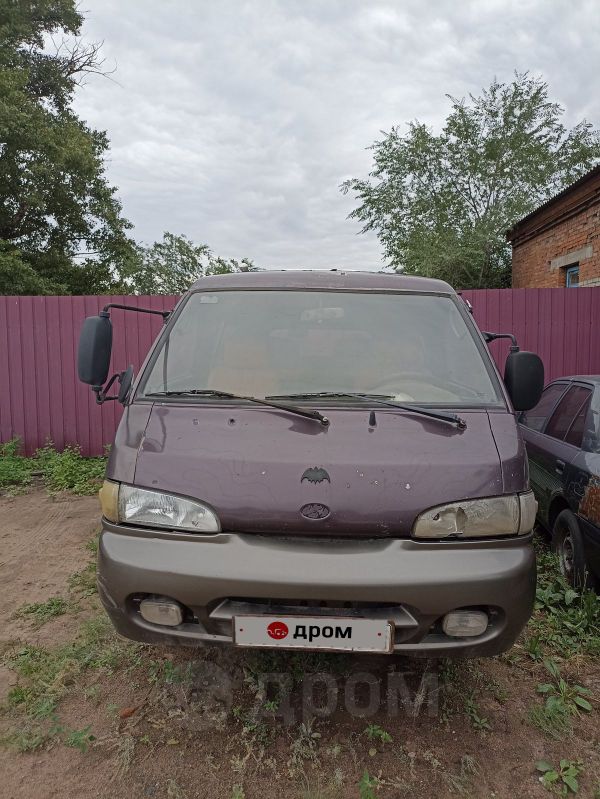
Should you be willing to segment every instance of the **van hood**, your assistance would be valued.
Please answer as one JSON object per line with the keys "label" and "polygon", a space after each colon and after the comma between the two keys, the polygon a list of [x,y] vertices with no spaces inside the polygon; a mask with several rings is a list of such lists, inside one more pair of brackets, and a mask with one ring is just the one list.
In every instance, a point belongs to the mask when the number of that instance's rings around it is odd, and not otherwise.
{"label": "van hood", "polygon": [[365,408],[323,409],[332,423],[326,428],[308,419],[266,408],[156,403],[152,408],[139,446],[134,481],[137,486],[162,490],[202,500],[215,509],[224,531],[345,536],[409,536],[416,516],[426,509],[444,502],[502,494],[505,490],[499,454],[486,410],[461,412],[468,426],[463,430],[442,422],[384,407],[375,410],[375,420]]}

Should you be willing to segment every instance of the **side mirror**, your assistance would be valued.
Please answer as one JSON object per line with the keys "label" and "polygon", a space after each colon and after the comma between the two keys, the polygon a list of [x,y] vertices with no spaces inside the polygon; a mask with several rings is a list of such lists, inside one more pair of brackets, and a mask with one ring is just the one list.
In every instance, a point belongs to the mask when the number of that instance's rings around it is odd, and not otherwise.
{"label": "side mirror", "polygon": [[131,365],[118,376],[119,388],[117,398],[121,404],[125,405],[129,396],[133,380],[134,373],[133,366]]}
{"label": "side mirror", "polygon": [[112,324],[108,314],[101,315],[86,318],[82,327],[80,334],[78,352],[78,376],[81,381],[92,386],[100,387],[107,381],[112,347]]}
{"label": "side mirror", "polygon": [[539,401],[542,393],[544,382],[544,366],[540,357],[535,353],[524,351],[511,351],[507,357],[505,366],[504,381],[515,411],[527,411],[534,407]]}

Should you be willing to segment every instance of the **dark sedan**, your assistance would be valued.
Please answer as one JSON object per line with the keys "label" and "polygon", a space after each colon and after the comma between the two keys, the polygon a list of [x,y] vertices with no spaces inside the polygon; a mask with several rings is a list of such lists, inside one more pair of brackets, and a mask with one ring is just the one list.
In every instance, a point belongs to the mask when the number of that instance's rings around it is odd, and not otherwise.
{"label": "dark sedan", "polygon": [[600,376],[576,376],[556,380],[546,387],[536,407],[521,415],[520,421],[529,459],[530,482],[538,503],[538,521],[551,533],[553,546],[559,556],[561,571],[574,587],[600,587]]}

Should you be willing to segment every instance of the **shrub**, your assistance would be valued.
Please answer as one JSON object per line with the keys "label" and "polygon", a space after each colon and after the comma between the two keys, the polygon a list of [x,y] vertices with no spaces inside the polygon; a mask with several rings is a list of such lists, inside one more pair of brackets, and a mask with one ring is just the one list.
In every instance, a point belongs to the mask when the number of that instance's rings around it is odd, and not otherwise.
{"label": "shrub", "polygon": [[76,494],[93,494],[98,490],[106,468],[106,460],[102,458],[82,458],[79,448],[68,446],[60,453],[56,451],[50,442],[47,446],[37,451],[36,457],[44,483],[50,493],[56,493],[62,491],[70,491]]}
{"label": "shrub", "polygon": [[26,486],[31,482],[33,469],[35,465],[33,459],[20,456],[21,441],[18,437],[0,445],[0,488],[6,488],[10,486]]}

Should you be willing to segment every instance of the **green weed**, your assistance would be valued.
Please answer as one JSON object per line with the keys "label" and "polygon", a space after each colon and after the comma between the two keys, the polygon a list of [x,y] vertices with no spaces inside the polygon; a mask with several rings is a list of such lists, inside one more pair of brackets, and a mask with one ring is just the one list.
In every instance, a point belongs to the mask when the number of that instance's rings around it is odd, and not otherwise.
{"label": "green weed", "polygon": [[91,743],[95,740],[95,736],[90,733],[91,725],[89,725],[81,730],[71,730],[67,735],[64,742],[68,746],[79,749],[82,753],[86,752],[89,745]]}
{"label": "green weed", "polygon": [[479,773],[480,768],[477,762],[471,755],[466,754],[461,757],[459,769],[458,773],[442,772],[442,776],[452,792],[462,795],[466,795],[470,794],[472,778]]}
{"label": "green weed", "polygon": [[301,723],[297,729],[297,733],[290,746],[290,758],[288,762],[288,766],[291,772],[298,771],[302,771],[303,765],[305,761],[309,761],[313,763],[317,763],[319,759],[318,754],[318,743],[322,735],[313,729],[314,718],[310,718],[306,723]]}
{"label": "green weed", "polygon": [[93,684],[93,685],[86,687],[83,692],[84,699],[94,702],[95,704],[99,704],[101,698],[102,690],[99,684]]}
{"label": "green weed", "polygon": [[547,761],[542,760],[536,762],[536,768],[542,775],[539,780],[545,788],[564,797],[571,793],[578,794],[579,786],[577,778],[583,770],[583,764],[581,760],[571,761],[562,758],[558,767],[555,767]]}
{"label": "green weed", "polygon": [[331,775],[324,776],[319,773],[315,774],[312,770],[302,772],[302,786],[299,795],[300,799],[341,799],[341,790],[343,783],[344,775],[340,768],[336,768]]}
{"label": "green weed", "polygon": [[531,634],[525,647],[528,654],[536,660],[542,659],[545,650],[566,658],[578,653],[600,655],[600,597],[593,591],[577,592],[569,586],[559,572],[557,556],[537,541],[538,575],[538,583],[536,593],[535,611],[528,628]]}
{"label": "green weed", "polygon": [[[30,645],[8,652],[2,664],[15,671],[20,682],[10,690],[7,705],[22,716],[18,731],[13,730],[6,739],[8,743],[20,749],[42,745],[50,735],[55,735],[60,731],[56,724],[55,712],[60,700],[80,675],[91,669],[111,672],[121,665],[132,662],[140,648],[118,639],[108,620],[103,615],[83,623],[75,641],[68,644],[49,648]],[[33,723],[43,721],[52,722],[50,727]]]}
{"label": "green weed", "polygon": [[269,727],[257,714],[256,707],[246,708],[240,705],[232,707],[232,715],[241,725],[243,737],[251,740],[259,746],[265,746],[269,744],[273,738],[275,731],[274,727]]}
{"label": "green weed", "polygon": [[86,542],[85,547],[94,557],[94,560],[98,553],[99,544],[100,532],[96,533],[91,539]]}
{"label": "green weed", "polygon": [[386,743],[390,743],[394,740],[391,735],[377,724],[369,724],[365,730],[365,734],[369,740],[375,740],[379,741],[384,744]]}
{"label": "green weed", "polygon": [[377,777],[369,775],[369,771],[365,770],[359,782],[359,795],[360,799],[376,799],[376,794],[375,792],[381,783]]}
{"label": "green weed", "polygon": [[588,689],[578,685],[571,685],[561,677],[557,666],[551,659],[545,659],[544,664],[553,678],[553,682],[539,684],[537,691],[545,696],[544,704],[533,707],[529,712],[530,721],[550,737],[557,739],[563,738],[571,732],[573,716],[579,715],[581,711],[589,712],[592,707],[587,697],[589,693]]}
{"label": "green weed", "polygon": [[15,618],[30,618],[37,626],[41,626],[52,618],[63,615],[69,611],[69,603],[63,597],[54,596],[44,602],[25,604],[15,612]]}
{"label": "green weed", "polygon": [[31,483],[34,475],[39,474],[49,493],[53,494],[63,491],[69,491],[75,494],[93,494],[99,489],[106,467],[106,457],[83,458],[77,446],[68,446],[61,452],[56,451],[52,442],[37,451],[34,457],[26,457],[19,454],[21,450],[21,440],[14,437],[11,441],[0,444],[0,489],[10,489],[16,487],[26,487]]}
{"label": "green weed", "polygon": [[547,702],[543,705],[537,705],[531,708],[528,715],[532,724],[544,732],[547,736],[558,740],[563,738],[570,734],[572,730],[572,724],[571,715],[563,704],[554,702]]}
{"label": "green weed", "polygon": [[465,700],[465,712],[469,719],[474,729],[483,732],[491,730],[491,725],[486,717],[480,715],[479,709],[472,695]]}
{"label": "green weed", "polygon": [[170,660],[166,660],[160,661],[151,659],[148,663],[148,678],[151,683],[156,683],[163,682],[168,685],[184,683],[191,678],[192,664],[184,666],[176,665]]}
{"label": "green weed", "polygon": [[21,441],[17,438],[13,438],[12,440],[0,445],[0,487],[2,489],[14,486],[26,486],[30,484],[32,479],[32,474],[35,468],[34,459],[21,456],[19,453],[21,449]]}
{"label": "green weed", "polygon": [[62,491],[69,491],[77,495],[93,494],[98,491],[106,469],[106,458],[83,458],[78,447],[67,447],[60,453],[56,451],[50,442],[47,446],[37,451],[36,456],[37,463],[42,473],[42,478],[48,490],[52,494]]}
{"label": "green weed", "polygon": [[85,568],[69,576],[68,581],[69,590],[80,598],[91,596],[97,592],[96,579],[96,562],[94,560],[89,562]]}
{"label": "green weed", "polygon": [[557,665],[553,660],[547,659],[544,662],[545,667],[554,679],[554,682],[541,684],[537,687],[538,692],[546,695],[547,699],[553,699],[564,704],[568,710],[573,715],[579,715],[580,711],[591,712],[592,706],[586,697],[590,694],[590,690],[578,685],[571,685],[564,680],[561,676]]}
{"label": "green weed", "polygon": [[9,731],[1,740],[4,745],[21,753],[34,751],[40,748],[54,738],[54,733],[49,732],[40,725],[28,724],[21,729]]}
{"label": "green weed", "polygon": [[534,635],[526,639],[523,646],[526,653],[535,661],[541,661],[543,658],[543,648],[540,636]]}
{"label": "green weed", "polygon": [[439,668],[439,677],[442,683],[445,685],[452,683],[460,676],[461,670],[461,665],[458,661],[454,661],[448,658],[443,658]]}

